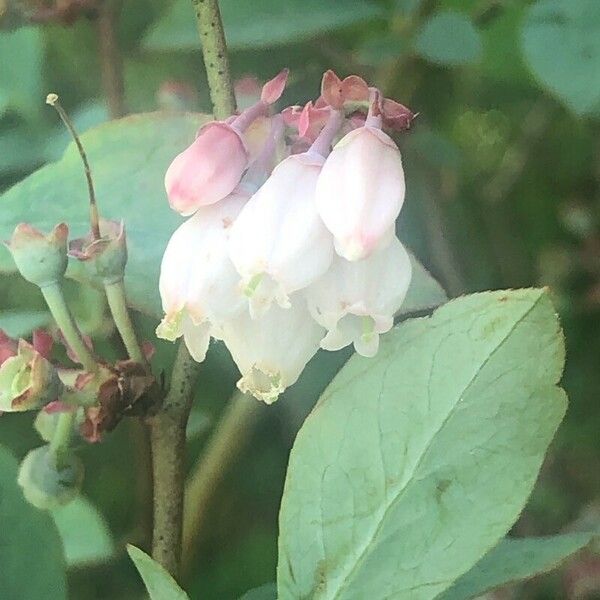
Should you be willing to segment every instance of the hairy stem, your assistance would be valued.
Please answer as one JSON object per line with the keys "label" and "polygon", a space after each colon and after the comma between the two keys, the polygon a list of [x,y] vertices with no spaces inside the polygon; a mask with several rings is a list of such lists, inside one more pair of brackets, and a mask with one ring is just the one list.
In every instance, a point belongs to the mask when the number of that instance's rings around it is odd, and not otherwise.
{"label": "hairy stem", "polygon": [[183,568],[184,572],[188,569],[193,558],[196,540],[205,520],[206,510],[218,485],[226,473],[226,469],[243,450],[252,432],[254,424],[265,408],[263,404],[253,398],[236,391],[231,399],[204,450],[193,469],[186,486],[185,495],[183,527]]}
{"label": "hairy stem", "polygon": [[175,577],[179,575],[181,552],[183,505],[183,495],[185,475],[185,433],[193,396],[193,390],[198,371],[198,365],[191,357],[184,343],[180,343],[173,369],[170,388],[159,413],[151,419],[151,440],[153,464],[154,489],[153,557]]}
{"label": "hairy stem", "polygon": [[105,291],[112,316],[129,356],[134,361],[147,366],[147,362],[137,338],[127,305],[123,279],[104,285]]}
{"label": "hairy stem", "polygon": [[72,315],[66,303],[62,288],[60,283],[55,283],[41,288],[42,293],[52,315],[63,335],[66,342],[86,371],[94,373],[97,369],[97,362],[89,349],[83,340]]}
{"label": "hairy stem", "polygon": [[224,32],[219,8],[218,0],[192,0],[197,18],[197,26],[200,38],[213,108],[213,114],[216,119],[224,119],[234,113],[236,109],[234,93],[230,73],[228,56]]}

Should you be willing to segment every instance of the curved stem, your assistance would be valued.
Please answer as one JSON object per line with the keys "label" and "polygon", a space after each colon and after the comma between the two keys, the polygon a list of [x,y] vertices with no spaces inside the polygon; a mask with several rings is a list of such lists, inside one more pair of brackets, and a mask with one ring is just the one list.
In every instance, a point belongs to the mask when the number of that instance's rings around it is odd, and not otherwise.
{"label": "curved stem", "polygon": [[66,303],[61,285],[57,282],[41,288],[42,293],[52,315],[63,335],[66,342],[75,354],[78,360],[83,366],[86,371],[94,373],[97,369],[97,362],[89,349],[83,340],[72,315]]}
{"label": "curved stem", "polygon": [[173,369],[170,389],[159,412],[151,421],[151,437],[154,483],[154,511],[152,556],[176,578],[179,573],[181,550],[183,507],[183,496],[185,473],[185,456],[186,428],[193,397],[193,390],[198,371],[198,364],[191,357],[183,341],[179,346]]}
{"label": "curved stem", "polygon": [[230,73],[225,37],[219,8],[218,0],[192,0],[197,18],[197,27],[200,38],[213,108],[213,112],[216,119],[222,120],[234,113],[236,109],[236,105]]}
{"label": "curved stem", "polygon": [[236,391],[231,399],[197,463],[194,467],[186,485],[183,524],[183,551],[182,568],[184,572],[189,568],[194,553],[195,541],[205,521],[206,510],[220,481],[226,473],[227,468],[244,448],[252,432],[254,423],[267,407],[253,398]]}
{"label": "curved stem", "polygon": [[110,310],[114,321],[130,358],[140,364],[147,365],[147,362],[137,338],[127,305],[123,279],[110,283],[105,283],[104,287]]}

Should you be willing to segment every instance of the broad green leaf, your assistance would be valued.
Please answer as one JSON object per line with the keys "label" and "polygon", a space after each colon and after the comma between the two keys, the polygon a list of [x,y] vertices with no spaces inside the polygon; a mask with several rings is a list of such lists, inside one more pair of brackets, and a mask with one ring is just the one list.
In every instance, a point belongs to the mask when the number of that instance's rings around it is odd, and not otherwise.
{"label": "broad green leaf", "polygon": [[[164,174],[171,160],[194,139],[195,131],[205,118],[201,115],[176,116],[158,113],[133,116],[104,124],[81,135],[92,168],[99,207],[104,217],[124,220],[126,225],[129,259],[126,274],[129,302],[141,311],[157,316],[161,314],[157,287],[160,259],[171,233],[182,220],[168,205],[163,182]],[[29,222],[47,232],[62,219],[69,224],[71,237],[77,237],[89,230],[86,186],[80,159],[72,143],[60,161],[44,167],[6,192],[0,199],[0,239],[8,239],[19,222]],[[9,253],[4,247],[0,247],[0,271],[14,271],[14,265]],[[76,263],[70,274],[74,277],[86,277]]]}
{"label": "broad green leaf", "polygon": [[[236,0],[221,0],[220,4],[228,45],[231,50],[273,46],[297,41],[380,17],[385,14],[379,5],[370,0],[273,0],[255,0],[251,2],[240,2]],[[145,38],[143,44],[146,49],[157,50],[199,50],[198,34],[191,4],[185,0],[176,0],[170,9]]]}
{"label": "broad green leaf", "polygon": [[268,583],[247,592],[238,600],[277,600],[277,588],[275,583]]}
{"label": "broad green leaf", "polygon": [[68,566],[79,566],[108,560],[114,555],[115,547],[108,527],[102,516],[89,500],[79,495],[76,499],[64,506],[55,509],[51,512],[63,542],[65,556]]}
{"label": "broad green leaf", "polygon": [[7,599],[46,600],[67,600],[67,586],[62,546],[58,532],[50,515],[35,508],[25,501],[21,490],[17,483],[18,462],[6,449],[0,447],[0,565],[0,597]]}
{"label": "broad green leaf", "polygon": [[2,330],[10,337],[15,338],[26,337],[30,335],[32,331],[39,328],[43,328],[50,324],[52,320],[49,312],[45,311],[25,310],[0,310],[0,330]]}
{"label": "broad green leaf", "polygon": [[26,116],[34,116],[43,105],[41,73],[43,54],[42,40],[40,30],[34,27],[17,28],[14,32],[0,32],[0,97],[0,116],[9,109],[22,113]]}
{"label": "broad green leaf", "polygon": [[477,61],[481,57],[482,51],[481,36],[467,15],[452,11],[440,11],[432,16],[423,26],[417,35],[415,42],[415,50],[424,58],[433,62],[449,66],[455,66],[467,64]]}
{"label": "broad green leaf", "polygon": [[[170,235],[182,220],[168,205],[163,182],[164,174],[171,160],[192,141],[198,127],[206,117],[202,115],[175,116],[161,113],[152,113],[132,116],[104,124],[83,134],[82,139],[91,165],[100,210],[104,217],[125,220],[129,257],[126,274],[128,300],[133,307],[156,318],[162,314],[158,289],[158,278],[161,258]],[[69,225],[72,238],[82,235],[89,229],[88,220],[87,190],[79,157],[72,143],[60,161],[44,167],[6,192],[0,199],[0,239],[9,239],[17,223],[28,222],[46,231],[64,219]],[[414,263],[414,275],[406,302],[412,311],[433,306],[439,303],[443,293],[423,268]],[[14,272],[15,266],[7,249],[0,245],[0,272]],[[66,275],[86,281],[86,271],[74,262]]]}
{"label": "broad green leaf", "polygon": [[127,544],[127,552],[134,563],[143,580],[151,600],[189,600],[188,596],[179,586],[173,578],[161,565],[154,561],[151,557],[135,546]]}
{"label": "broad green leaf", "polygon": [[443,304],[431,317],[408,320],[383,337],[379,354],[371,360],[354,355],[336,376],[301,429],[291,453],[280,515],[278,586],[280,599],[305,597],[344,600],[366,598],[425,600],[436,597],[467,571],[504,536],[520,512],[534,484],[547,447],[566,410],[566,395],[557,385],[564,363],[564,341],[551,303],[544,291],[530,289],[476,294]]}
{"label": "broad green leaf", "polygon": [[541,0],[531,7],[523,27],[522,39],[524,55],[533,73],[546,88],[579,115],[600,113],[600,3],[596,0],[581,0],[564,2],[564,0]]}
{"label": "broad green leaf", "polygon": [[546,537],[515,539],[507,538],[503,540],[455,583],[451,588],[439,596],[439,600],[465,600],[474,598],[501,586],[547,572],[555,568],[564,560],[587,545],[594,536],[590,533],[579,532]]}

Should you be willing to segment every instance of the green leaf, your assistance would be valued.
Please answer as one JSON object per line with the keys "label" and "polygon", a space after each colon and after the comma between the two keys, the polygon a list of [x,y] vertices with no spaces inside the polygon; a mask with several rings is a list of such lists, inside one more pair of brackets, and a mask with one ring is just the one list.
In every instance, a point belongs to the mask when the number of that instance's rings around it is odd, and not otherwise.
{"label": "green leaf", "polygon": [[541,84],[579,115],[598,114],[600,110],[600,48],[600,3],[596,0],[580,0],[566,2],[562,0],[542,0],[532,6],[525,21],[522,34],[523,51],[530,68]]}
{"label": "green leaf", "polygon": [[[255,0],[251,2],[240,2],[236,0],[222,0],[220,4],[228,45],[231,50],[265,47],[299,41],[338,29],[358,24],[385,15],[384,11],[374,2],[367,0],[293,0]],[[191,4],[185,0],[176,0],[168,12],[150,31],[143,41],[143,45],[146,49],[157,50],[198,50],[200,46],[195,21]]]}
{"label": "green leaf", "polygon": [[32,331],[39,328],[43,328],[50,324],[52,320],[49,312],[30,310],[25,311],[15,310],[2,310],[0,313],[0,330],[2,330],[9,336],[13,338],[28,337]]}
{"label": "green leaf", "polygon": [[[123,219],[126,225],[129,256],[126,274],[129,303],[143,312],[156,316],[161,314],[157,285],[161,257],[170,235],[182,220],[168,205],[163,182],[164,174],[173,157],[193,141],[196,130],[206,117],[199,115],[174,116],[165,114],[155,113],[134,116],[104,124],[81,135],[92,168],[98,201],[102,215],[108,218]],[[6,192],[0,199],[0,239],[9,239],[16,224],[27,221],[48,232],[56,223],[64,220],[68,222],[72,239],[89,231],[87,190],[80,159],[72,143],[60,161],[44,167]],[[11,272],[16,269],[8,250],[0,246],[0,271]],[[75,263],[69,273],[72,278],[86,278],[85,271]]]}
{"label": "green leaf", "polygon": [[65,556],[68,566],[79,566],[108,560],[114,555],[115,547],[108,527],[102,516],[90,501],[81,496],[79,496],[67,505],[52,510],[51,512],[63,542]]}
{"label": "green leaf", "polygon": [[244,594],[239,600],[277,600],[277,588],[275,583],[268,583],[249,591]]}
{"label": "green leaf", "polygon": [[504,585],[531,577],[554,569],[564,560],[590,543],[595,534],[580,532],[561,535],[536,538],[513,539],[509,538],[504,539],[448,590],[440,596],[438,600],[465,600],[477,597]]}
{"label": "green leaf", "polygon": [[433,62],[449,66],[457,66],[476,62],[482,56],[482,44],[480,34],[468,16],[455,11],[440,11],[431,17],[423,26],[417,35],[415,42],[415,50],[424,58]]}
{"label": "green leaf", "polygon": [[278,587],[280,597],[303,597],[335,599],[384,598],[424,600],[436,597],[471,567],[506,533],[520,512],[532,488],[547,447],[566,410],[566,394],[557,385],[564,363],[563,339],[553,307],[545,291],[528,289],[477,294],[451,301],[426,318],[407,320],[383,338],[378,356],[370,360],[354,355],[336,376],[301,429],[291,454],[280,515]]}
{"label": "green leaf", "polygon": [[67,587],[62,545],[58,533],[51,517],[46,513],[35,508],[26,502],[17,483],[18,462],[6,449],[0,447],[0,512],[2,523],[0,530],[0,596],[7,599],[48,600],[67,600]]}
{"label": "green leaf", "polygon": [[[81,135],[92,168],[98,201],[102,216],[125,221],[129,256],[126,274],[128,302],[142,312],[157,317],[162,315],[158,286],[160,262],[169,237],[182,220],[168,205],[163,182],[164,174],[172,159],[192,141],[198,127],[207,118],[202,115],[175,116],[157,113],[132,116],[104,124]],[[71,238],[81,236],[89,230],[87,190],[80,159],[72,143],[60,161],[44,167],[6,192],[0,199],[0,239],[9,239],[15,226],[21,222],[28,222],[47,232],[57,223],[64,220],[69,224]],[[414,274],[405,305],[411,312],[437,305],[445,299],[443,291],[424,269],[413,260]],[[15,266],[7,249],[0,245],[0,272],[15,272]],[[86,282],[87,271],[74,261],[66,275]]]}
{"label": "green leaf", "polygon": [[127,552],[134,563],[143,580],[151,600],[189,600],[188,595],[181,589],[173,578],[161,565],[154,561],[151,557],[135,546],[127,544]]}
{"label": "green leaf", "polygon": [[42,39],[40,31],[34,27],[17,28],[14,32],[0,32],[0,55],[2,59],[0,63],[0,116],[9,109],[20,112],[27,116],[35,116],[43,105],[41,72],[43,55]]}

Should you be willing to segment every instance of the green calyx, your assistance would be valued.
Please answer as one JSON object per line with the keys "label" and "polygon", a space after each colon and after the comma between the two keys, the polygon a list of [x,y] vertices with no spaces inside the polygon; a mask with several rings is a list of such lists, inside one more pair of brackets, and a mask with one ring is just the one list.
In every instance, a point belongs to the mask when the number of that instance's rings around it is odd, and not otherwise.
{"label": "green calyx", "polygon": [[29,224],[22,223],[16,227],[10,241],[6,244],[11,253],[18,270],[26,280],[40,287],[48,286],[61,280],[66,270],[68,261],[67,248],[68,226],[64,223],[59,223],[47,236]]}
{"label": "green calyx", "polygon": [[22,339],[19,343],[18,355],[8,358],[0,367],[0,410],[7,412],[21,412],[40,408],[46,404],[58,398],[63,390],[63,386],[53,365],[42,356],[29,344]]}

